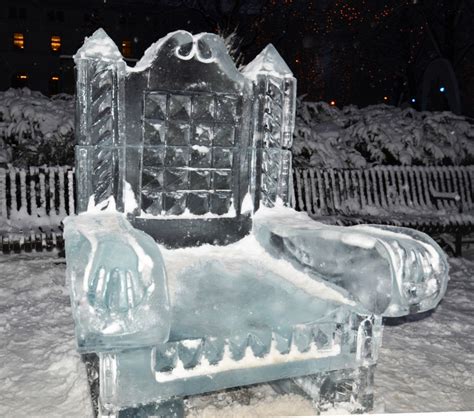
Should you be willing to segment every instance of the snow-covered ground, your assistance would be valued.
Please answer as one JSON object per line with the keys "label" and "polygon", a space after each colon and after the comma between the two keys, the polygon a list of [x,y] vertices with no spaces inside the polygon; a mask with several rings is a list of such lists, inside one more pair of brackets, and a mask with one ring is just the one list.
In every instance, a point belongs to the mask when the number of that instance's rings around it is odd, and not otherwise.
{"label": "snow-covered ground", "polygon": [[69,298],[65,284],[65,265],[58,257],[28,254],[21,255],[0,256],[0,417],[53,416],[76,416],[87,417],[92,415],[86,372],[79,355],[75,352],[73,326]]}
{"label": "snow-covered ground", "polygon": [[[85,368],[74,348],[73,325],[67,290],[65,286],[65,263],[55,254],[23,254],[19,255],[0,255],[0,417],[53,416],[89,417],[92,411]],[[375,389],[376,401],[375,412],[402,412],[474,410],[474,260],[474,251],[464,259],[451,259],[451,278],[446,297],[435,312],[421,319],[403,320],[385,327],[383,345],[376,374]],[[310,401],[296,395],[277,395],[268,384],[191,398],[186,401],[187,415],[194,417],[248,417],[278,415],[313,415],[313,410]]]}

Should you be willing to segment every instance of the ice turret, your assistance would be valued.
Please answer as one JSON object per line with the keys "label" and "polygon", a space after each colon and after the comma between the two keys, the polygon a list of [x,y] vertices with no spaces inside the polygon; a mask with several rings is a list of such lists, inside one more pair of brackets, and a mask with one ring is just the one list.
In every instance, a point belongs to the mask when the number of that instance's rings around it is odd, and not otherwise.
{"label": "ice turret", "polygon": [[249,79],[253,81],[257,95],[258,108],[254,114],[255,119],[253,136],[254,146],[256,150],[256,167],[261,167],[261,175],[257,173],[251,177],[258,180],[251,193],[256,197],[256,208],[259,200],[266,206],[272,207],[279,198],[288,205],[291,197],[289,193],[292,189],[291,148],[292,144],[295,118],[296,88],[296,80],[288,66],[273,45],[269,44],[264,49],[255,59],[246,66],[242,73]]}
{"label": "ice turret", "polygon": [[123,172],[120,168],[124,165],[123,155],[118,151],[123,139],[123,127],[119,122],[122,116],[123,98],[123,76],[126,70],[126,65],[116,45],[103,29],[97,29],[94,34],[86,39],[83,45],[74,56],[77,72],[77,94],[76,98],[78,111],[76,115],[76,158],[77,192],[78,212],[85,211],[90,197],[94,196],[95,202],[101,202],[112,196],[116,198],[117,204],[120,210],[123,204],[122,194]]}
{"label": "ice turret", "polygon": [[247,64],[242,72],[246,77],[255,81],[258,74],[263,74],[272,75],[277,77],[294,76],[286,63],[276,49],[272,44],[268,44],[249,64]]}
{"label": "ice turret", "polygon": [[74,60],[76,65],[80,59],[88,58],[91,59],[98,59],[112,61],[122,61],[123,58],[118,48],[114,42],[102,28],[98,28],[90,37],[86,38],[84,43],[74,56]]}

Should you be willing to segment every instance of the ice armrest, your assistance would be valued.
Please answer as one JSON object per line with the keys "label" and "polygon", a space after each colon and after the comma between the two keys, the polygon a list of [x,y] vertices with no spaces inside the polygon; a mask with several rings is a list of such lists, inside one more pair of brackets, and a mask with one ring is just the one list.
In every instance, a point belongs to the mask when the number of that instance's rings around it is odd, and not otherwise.
{"label": "ice armrest", "polygon": [[324,279],[347,290],[353,297],[374,313],[386,316],[397,316],[429,310],[438,305],[446,290],[448,278],[448,264],[445,254],[433,240],[425,234],[406,228],[387,227],[368,225],[349,227],[331,226],[316,222],[306,214],[284,207],[259,210],[254,218],[254,233],[261,244],[276,257],[283,257],[293,262]]}
{"label": "ice armrest", "polygon": [[121,213],[90,213],[86,213],[66,218],[64,230],[68,279],[78,348],[78,352],[102,352],[147,346],[166,342],[169,338],[170,326],[170,308],[165,269],[159,248],[151,237],[141,231],[135,230]]}

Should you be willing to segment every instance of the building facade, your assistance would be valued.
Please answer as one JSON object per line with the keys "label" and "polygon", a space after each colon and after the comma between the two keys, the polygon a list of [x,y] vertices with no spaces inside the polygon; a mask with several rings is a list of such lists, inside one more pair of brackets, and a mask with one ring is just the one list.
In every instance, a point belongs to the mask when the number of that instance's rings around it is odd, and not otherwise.
{"label": "building facade", "polygon": [[33,1],[20,1],[3,0],[0,5],[0,90],[5,90],[11,87],[26,87],[51,95],[63,92],[74,93],[74,67],[72,55],[84,41],[85,36],[90,36],[98,27],[103,27],[121,49],[121,53],[131,66],[143,53],[144,48],[168,32],[181,28],[193,31],[206,29],[209,24],[203,14],[187,7],[179,7],[176,3],[164,1],[97,0],[93,1],[89,0],[79,2],[70,0]]}

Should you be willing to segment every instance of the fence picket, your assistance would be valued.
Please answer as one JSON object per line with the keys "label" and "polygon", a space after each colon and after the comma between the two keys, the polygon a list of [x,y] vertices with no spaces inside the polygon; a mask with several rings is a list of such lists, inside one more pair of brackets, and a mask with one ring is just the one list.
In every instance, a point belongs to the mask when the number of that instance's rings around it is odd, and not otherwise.
{"label": "fence picket", "polygon": [[37,208],[36,189],[36,183],[35,179],[36,171],[37,171],[35,167],[30,167],[29,171],[30,177],[30,183],[29,181],[30,189],[30,212],[32,216],[36,216],[38,212]]}
{"label": "fence picket", "polygon": [[[421,209],[445,208],[452,212],[455,208],[452,201],[447,199],[432,199],[431,190],[461,195],[464,211],[472,210],[474,194],[474,167],[397,167],[386,166],[364,169],[326,169],[318,168],[304,169],[294,168],[293,172],[295,181],[291,191],[293,204],[298,209],[317,216],[364,213],[368,204],[386,208],[396,213],[400,206],[408,206]],[[28,225],[32,225],[32,230],[24,231],[17,236],[3,231],[0,240],[1,249],[28,248],[50,247],[63,242],[59,225],[61,217],[75,213],[74,190],[74,169],[66,167],[47,167],[22,169],[11,167],[6,169],[0,168],[0,218],[7,221],[0,224],[13,226],[21,232],[21,222],[26,219]],[[51,231],[41,237],[41,229]],[[59,223],[55,229],[54,222]],[[20,240],[22,234],[24,239]]]}
{"label": "fence picket", "polygon": [[[71,169],[67,172],[68,180],[68,197],[69,207],[68,214],[70,215],[74,214],[75,210],[75,205],[74,184],[74,173]],[[294,194],[294,187],[291,187],[291,196],[290,200],[292,203],[293,206],[295,201]]]}
{"label": "fence picket", "polygon": [[35,249],[40,252],[44,248],[48,250],[52,248],[57,244],[62,245],[60,222],[60,217],[75,213],[74,198],[74,169],[67,167],[30,167],[25,169],[12,167],[6,169],[0,168],[0,225],[5,225],[4,229],[0,229],[0,251],[6,252],[23,250],[28,251]]}
{"label": "fence picket", "polygon": [[16,180],[16,170],[12,167],[9,171],[10,192],[11,200],[10,198],[11,203],[10,216],[15,216],[18,211],[17,193]]}
{"label": "fence picket", "polygon": [[7,200],[6,179],[6,173],[5,169],[1,168],[0,169],[0,217],[1,217],[5,219],[8,217],[7,206]]}

